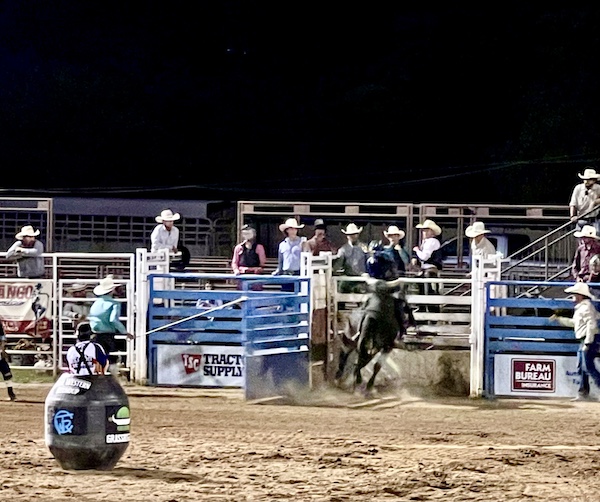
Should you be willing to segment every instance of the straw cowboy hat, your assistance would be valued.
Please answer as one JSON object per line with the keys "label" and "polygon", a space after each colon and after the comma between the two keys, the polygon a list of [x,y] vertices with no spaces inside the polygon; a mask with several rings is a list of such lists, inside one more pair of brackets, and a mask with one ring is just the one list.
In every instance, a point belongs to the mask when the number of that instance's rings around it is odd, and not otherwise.
{"label": "straw cowboy hat", "polygon": [[465,235],[470,238],[473,238],[486,233],[490,233],[490,231],[486,229],[483,222],[476,221],[465,230]]}
{"label": "straw cowboy hat", "polygon": [[288,218],[285,222],[285,223],[279,225],[280,232],[284,232],[286,229],[290,228],[294,228],[299,229],[304,228],[305,224],[299,224],[295,218]]}
{"label": "straw cowboy hat", "polygon": [[577,238],[581,238],[585,237],[600,240],[600,236],[597,235],[596,229],[594,226],[590,225],[584,225],[579,232],[575,231],[573,235]]}
{"label": "straw cowboy hat", "polygon": [[582,174],[578,174],[579,177],[584,180],[590,179],[594,179],[598,180],[600,178],[600,174],[597,173],[595,169],[591,168],[586,168]]}
{"label": "straw cowboy hat", "polygon": [[363,227],[357,227],[355,223],[351,223],[349,224],[348,224],[345,230],[341,229],[342,232],[347,235],[359,234],[362,231]]}
{"label": "straw cowboy hat", "polygon": [[388,227],[388,229],[383,232],[386,238],[390,235],[400,235],[399,239],[403,239],[405,236],[405,232],[401,230],[395,225],[392,225]]}
{"label": "straw cowboy hat", "polygon": [[578,282],[572,286],[565,289],[564,292],[566,293],[579,294],[587,297],[593,300],[596,300],[595,296],[591,292],[587,283],[583,282]]}
{"label": "straw cowboy hat", "polygon": [[100,281],[98,285],[93,289],[94,295],[101,296],[110,292],[114,290],[118,285],[114,282],[112,273]]}
{"label": "straw cowboy hat", "polygon": [[180,218],[180,214],[178,213],[174,213],[169,209],[167,209],[162,211],[160,215],[155,217],[156,223],[160,223],[179,220]]}
{"label": "straw cowboy hat", "polygon": [[74,283],[66,287],[66,290],[70,292],[74,292],[81,291],[85,290],[87,288],[87,284],[81,283]]}
{"label": "straw cowboy hat", "polygon": [[21,231],[15,235],[17,240],[21,240],[24,236],[34,237],[40,234],[40,230],[34,230],[33,226],[29,225],[22,227]]}
{"label": "straw cowboy hat", "polygon": [[427,219],[422,223],[416,225],[416,228],[425,229],[427,228],[432,230],[436,236],[441,234],[442,230],[441,229],[433,220]]}

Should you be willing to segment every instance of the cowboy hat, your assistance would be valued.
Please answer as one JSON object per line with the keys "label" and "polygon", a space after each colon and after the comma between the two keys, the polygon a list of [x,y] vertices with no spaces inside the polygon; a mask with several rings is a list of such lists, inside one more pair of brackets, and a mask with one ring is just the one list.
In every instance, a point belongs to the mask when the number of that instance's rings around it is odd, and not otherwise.
{"label": "cowboy hat", "polygon": [[465,235],[470,238],[473,238],[486,233],[490,233],[490,231],[486,229],[484,223],[479,221],[476,221],[465,230]]}
{"label": "cowboy hat", "polygon": [[317,219],[315,219],[314,224],[315,229],[326,229],[326,226],[323,219],[319,218]]}
{"label": "cowboy hat", "polygon": [[400,235],[399,239],[403,239],[405,236],[405,232],[401,230],[395,225],[392,225],[388,227],[388,229],[383,232],[386,237],[390,235]]}
{"label": "cowboy hat", "polygon": [[285,222],[285,223],[279,225],[280,232],[284,232],[286,229],[291,228],[301,229],[306,225],[302,224],[299,224],[295,218],[288,218]]}
{"label": "cowboy hat", "polygon": [[596,180],[600,178],[600,174],[596,173],[596,170],[592,168],[586,168],[582,174],[578,174],[579,177],[584,180],[591,179],[596,179]]}
{"label": "cowboy hat", "polygon": [[155,217],[156,223],[160,223],[179,220],[180,218],[180,214],[178,213],[174,213],[169,209],[167,209],[162,211],[160,215]]}
{"label": "cowboy hat", "polygon": [[593,238],[599,240],[600,240],[600,236],[597,235],[596,229],[594,226],[590,225],[584,225],[578,233],[578,231],[574,231],[573,235],[577,238],[587,237],[588,238]]}
{"label": "cowboy hat", "polygon": [[86,289],[87,288],[87,284],[81,283],[74,283],[72,284],[67,286],[66,289],[67,291],[72,292],[82,291]]}
{"label": "cowboy hat", "polygon": [[98,296],[101,296],[110,292],[114,290],[118,285],[114,282],[112,273],[103,278],[99,283],[93,290],[94,294]]}
{"label": "cowboy hat", "polygon": [[341,229],[342,232],[347,235],[359,234],[362,231],[363,227],[357,227],[355,223],[351,223],[349,224],[348,224],[345,230]]}
{"label": "cowboy hat", "polygon": [[431,229],[434,233],[436,236],[441,234],[442,230],[441,229],[433,220],[427,219],[422,223],[416,225],[416,228],[425,229]]}
{"label": "cowboy hat", "polygon": [[597,300],[591,292],[587,283],[583,282],[577,282],[576,284],[565,289],[564,292],[567,293],[579,294],[587,297],[593,300]]}
{"label": "cowboy hat", "polygon": [[21,240],[24,236],[34,237],[40,234],[40,230],[34,230],[33,226],[29,225],[22,227],[21,231],[15,235],[17,240]]}

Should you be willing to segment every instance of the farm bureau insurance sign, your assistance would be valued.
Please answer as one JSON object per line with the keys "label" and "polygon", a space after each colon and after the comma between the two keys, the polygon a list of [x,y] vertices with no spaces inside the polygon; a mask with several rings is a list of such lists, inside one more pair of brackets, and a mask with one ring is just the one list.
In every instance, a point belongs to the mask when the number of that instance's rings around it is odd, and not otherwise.
{"label": "farm bureau insurance sign", "polygon": [[571,356],[521,355],[517,356],[508,354],[495,354],[494,359],[494,395],[499,396],[574,397],[577,393],[579,379],[577,371],[577,357]]}
{"label": "farm bureau insurance sign", "polygon": [[157,350],[157,384],[211,387],[243,387],[245,371],[244,367],[243,346],[187,345],[158,345]]}

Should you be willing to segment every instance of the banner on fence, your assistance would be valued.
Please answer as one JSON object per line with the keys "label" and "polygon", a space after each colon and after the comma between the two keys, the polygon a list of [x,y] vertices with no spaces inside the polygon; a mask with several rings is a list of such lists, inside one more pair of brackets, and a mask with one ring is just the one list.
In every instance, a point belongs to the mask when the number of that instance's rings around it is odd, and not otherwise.
{"label": "banner on fence", "polygon": [[244,351],[242,346],[190,345],[165,345],[157,345],[157,384],[210,387],[242,387],[244,382]]}
{"label": "banner on fence", "polygon": [[36,337],[47,338],[52,335],[52,300],[53,282],[41,280],[37,282],[0,282],[0,318],[6,334],[25,334]]}

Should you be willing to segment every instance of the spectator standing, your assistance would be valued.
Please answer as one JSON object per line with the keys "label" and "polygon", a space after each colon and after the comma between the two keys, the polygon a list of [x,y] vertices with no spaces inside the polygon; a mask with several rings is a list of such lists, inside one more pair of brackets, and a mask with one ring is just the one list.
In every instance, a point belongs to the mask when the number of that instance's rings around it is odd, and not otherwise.
{"label": "spectator standing", "polygon": [[314,256],[319,256],[321,252],[330,252],[335,255],[337,253],[337,249],[329,239],[327,235],[327,227],[322,219],[316,219],[314,223],[314,235],[305,242],[304,251],[309,252]]}
{"label": "spectator standing", "polygon": [[35,238],[41,233],[39,229],[36,230],[30,225],[22,227],[21,231],[16,234],[16,241],[7,251],[6,258],[16,260],[17,264],[17,273],[19,278],[26,278],[30,279],[43,278],[45,274],[44,261],[43,257],[44,249],[43,243]]}
{"label": "spectator standing", "polygon": [[592,258],[600,253],[600,238],[595,227],[591,225],[584,225],[580,231],[575,231],[573,235],[578,239],[578,244],[575,253],[571,268],[573,279],[579,282],[598,282],[600,278],[597,270],[593,270],[591,266]]}
{"label": "spectator standing", "polygon": [[4,382],[7,388],[9,399],[14,402],[17,399],[13,389],[12,382],[13,376],[9,366],[8,359],[8,355],[6,352],[6,337],[1,321],[0,324],[0,373],[2,374]]}
{"label": "spectator standing", "polygon": [[116,368],[111,367],[117,362],[117,357],[111,354],[117,350],[117,346],[115,336],[119,334],[125,335],[129,338],[134,338],[129,333],[119,318],[121,313],[121,302],[118,302],[115,296],[118,284],[114,282],[113,275],[109,274],[97,284],[93,291],[97,298],[91,306],[88,318],[90,326],[94,335],[94,341],[100,344],[104,349],[108,357],[111,366],[110,372],[116,375]]}
{"label": "spectator standing", "polygon": [[348,242],[341,246],[335,258],[335,267],[336,271],[339,275],[356,276],[366,275],[367,245],[359,240],[363,227],[359,227],[354,223],[349,223],[346,228],[341,230],[346,236]]}
{"label": "spectator standing", "polygon": [[105,374],[108,358],[106,353],[101,344],[91,341],[92,332],[89,323],[80,323],[77,327],[77,342],[68,349],[66,356],[69,372],[78,375],[88,375]]}
{"label": "spectator standing", "polygon": [[263,245],[257,242],[255,229],[249,225],[244,225],[241,230],[242,241],[234,247],[232,261],[231,265],[233,273],[237,275],[242,274],[262,274],[266,263],[266,253]]}
{"label": "spectator standing", "polygon": [[576,230],[581,230],[584,225],[593,225],[600,234],[598,222],[598,209],[594,210],[600,203],[600,185],[598,185],[598,180],[600,176],[594,168],[584,168],[584,172],[578,175],[582,182],[576,185],[572,191],[569,206],[571,220],[576,222]]}
{"label": "spectator standing", "polygon": [[[416,228],[421,229],[421,241],[419,245],[412,248],[415,255],[414,259],[420,266],[421,270],[420,275],[424,278],[436,278],[440,276],[440,272],[442,268],[441,251],[441,244],[438,238],[442,231],[440,227],[432,219],[426,219],[423,223],[417,224]],[[434,295],[439,293],[439,287],[438,283],[429,282],[419,285],[421,293]],[[432,312],[439,312],[439,306],[436,305],[426,306],[427,311]]]}
{"label": "spectator standing", "polygon": [[173,213],[171,209],[165,209],[154,219],[158,224],[153,230],[151,234],[151,252],[157,252],[163,249],[167,249],[169,253],[178,253],[179,235],[179,229],[173,224],[180,219],[180,213]]}
{"label": "spectator standing", "polygon": [[285,237],[280,243],[278,247],[278,264],[276,269],[272,275],[300,275],[301,255],[303,243],[306,242],[306,238],[298,236],[298,231],[304,227],[304,224],[299,224],[295,218],[289,218],[284,223],[279,225],[280,231],[284,233]]}
{"label": "spectator standing", "polygon": [[590,391],[590,376],[596,385],[600,388],[600,374],[595,365],[595,359],[599,352],[600,337],[598,323],[600,316],[592,301],[596,299],[592,294],[587,283],[579,282],[574,285],[565,289],[566,293],[573,294],[573,300],[575,304],[573,318],[553,315],[549,319],[556,321],[560,324],[574,329],[575,335],[580,341],[580,345],[578,349],[578,360],[577,369],[580,379],[578,394],[573,400],[588,400]]}
{"label": "spectator standing", "polygon": [[465,235],[471,240],[470,245],[471,256],[481,256],[483,259],[496,254],[496,250],[494,244],[484,235],[490,233],[490,231],[486,229],[484,223],[476,220],[472,225],[468,226],[465,231]]}

